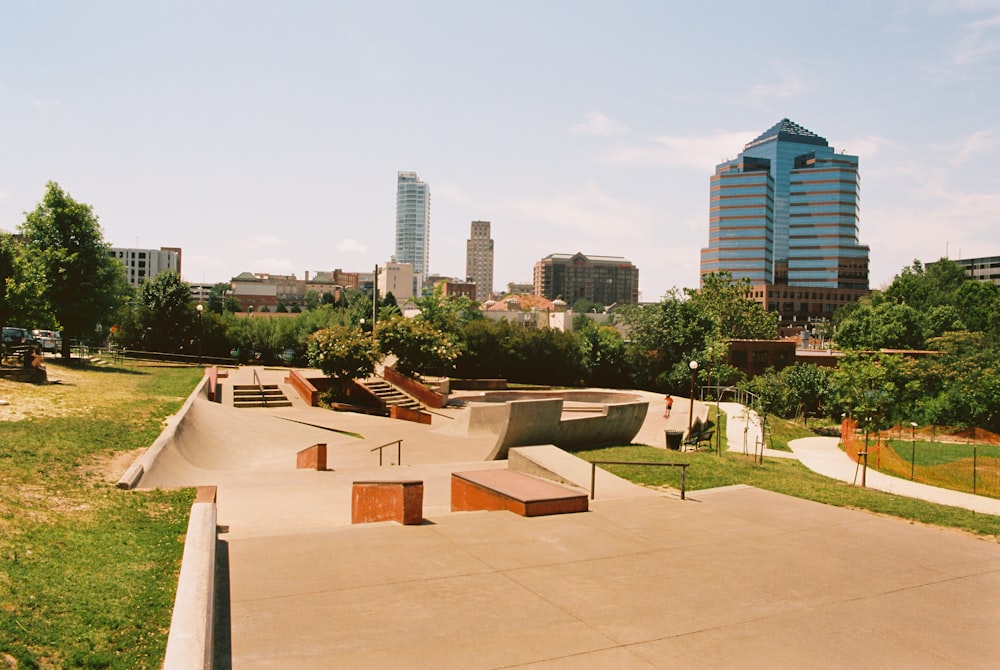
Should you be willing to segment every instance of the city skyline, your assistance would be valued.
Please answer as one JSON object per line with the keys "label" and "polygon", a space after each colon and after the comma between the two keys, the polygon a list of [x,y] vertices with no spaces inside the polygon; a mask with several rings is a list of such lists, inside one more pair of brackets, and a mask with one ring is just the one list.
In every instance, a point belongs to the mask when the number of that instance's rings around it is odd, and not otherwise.
{"label": "city skyline", "polygon": [[612,4],[586,0],[487,4],[434,2],[240,4],[68,2],[5,6],[1,23],[0,138],[7,159],[0,168],[0,229],[14,231],[41,199],[46,181],[55,180],[76,199],[92,206],[112,247],[183,248],[185,280],[194,283],[226,281],[244,271],[302,275],[306,270],[366,271],[389,260],[394,251],[394,174],[412,169],[435,193],[429,274],[463,277],[469,222],[490,220],[495,248],[494,286],[531,281],[533,264],[550,253],[624,256],[639,268],[642,300],[655,301],[672,288],[696,287],[709,224],[708,197],[713,168],[783,117],[820,132],[837,150],[860,158],[860,238],[870,249],[870,286],[877,290],[912,261],[1000,255],[1000,122],[994,112],[1000,87],[1000,1],[859,3],[796,7],[775,1],[698,5],[635,1]]}

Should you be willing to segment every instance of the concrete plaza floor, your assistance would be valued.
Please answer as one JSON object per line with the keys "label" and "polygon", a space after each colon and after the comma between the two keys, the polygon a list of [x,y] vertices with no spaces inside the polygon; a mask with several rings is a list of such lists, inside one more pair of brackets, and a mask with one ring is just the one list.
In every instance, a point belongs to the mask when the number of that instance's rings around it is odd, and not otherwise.
{"label": "concrete plaza floor", "polygon": [[[261,410],[199,404],[161,463],[161,484],[184,476],[218,485],[219,524],[216,647],[217,668],[565,668],[784,667],[995,668],[1000,650],[1000,545],[962,533],[825,505],[740,486],[679,495],[626,485],[602,487],[587,513],[525,518],[506,512],[450,512],[446,485],[452,470],[504,465],[479,461],[489,446],[441,433],[449,418],[437,415],[432,426],[304,408]],[[349,482],[380,475],[425,480],[424,524],[349,524]],[[663,447],[664,429],[687,423],[686,402],[678,402],[669,421],[654,401],[637,441]],[[331,445],[329,472],[295,471],[294,451],[322,437]],[[403,464],[377,468],[370,448],[403,436]]]}

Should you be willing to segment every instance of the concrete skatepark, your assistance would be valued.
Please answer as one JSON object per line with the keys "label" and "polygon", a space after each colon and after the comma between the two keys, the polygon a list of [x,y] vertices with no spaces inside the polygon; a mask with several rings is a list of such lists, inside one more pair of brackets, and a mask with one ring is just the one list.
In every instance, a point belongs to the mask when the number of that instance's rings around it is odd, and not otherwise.
{"label": "concrete skatepark", "polygon": [[[684,664],[745,667],[994,667],[1000,652],[1000,546],[960,533],[818,504],[742,486],[691,493],[682,502],[676,492],[645,489],[603,473],[587,512],[528,518],[505,512],[451,512],[447,484],[453,470],[507,467],[506,460],[486,461],[495,444],[483,435],[455,430],[465,409],[436,410],[431,426],[305,407],[239,410],[195,393],[145,463],[139,487],[217,485],[217,536],[215,667],[598,668],[668,668]],[[353,481],[383,478],[421,479],[424,483],[423,524],[408,527],[391,522],[350,525],[350,486]],[[664,429],[688,427],[687,401],[675,403],[670,420],[662,417],[661,396],[651,395],[646,417],[633,442],[664,447]],[[555,447],[527,447],[522,457],[586,489],[590,467]],[[328,471],[295,470],[295,452],[319,441],[329,445]],[[824,443],[805,448],[802,457],[853,473],[854,462],[837,464]],[[400,439],[401,464],[378,466],[376,447]],[[729,421],[731,449],[742,449],[744,425]],[[384,451],[385,463],[396,462],[395,445]],[[284,372],[257,369],[273,382]],[[232,372],[229,384],[248,371]]]}

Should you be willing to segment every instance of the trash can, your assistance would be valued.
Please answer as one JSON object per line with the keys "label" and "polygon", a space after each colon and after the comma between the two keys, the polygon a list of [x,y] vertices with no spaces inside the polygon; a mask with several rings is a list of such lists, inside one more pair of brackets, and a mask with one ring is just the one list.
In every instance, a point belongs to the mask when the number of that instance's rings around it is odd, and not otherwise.
{"label": "trash can", "polygon": [[680,450],[682,445],[684,433],[683,431],[671,430],[666,430],[665,433],[667,449],[676,450]]}

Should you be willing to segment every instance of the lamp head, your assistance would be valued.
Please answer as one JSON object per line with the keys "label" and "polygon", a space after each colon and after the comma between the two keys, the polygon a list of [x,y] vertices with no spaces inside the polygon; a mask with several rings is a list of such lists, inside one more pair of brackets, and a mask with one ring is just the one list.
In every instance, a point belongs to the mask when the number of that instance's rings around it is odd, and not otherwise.
{"label": "lamp head", "polygon": [[689,364],[689,368],[693,371],[695,371],[698,367],[698,363],[696,360],[692,360]]}

